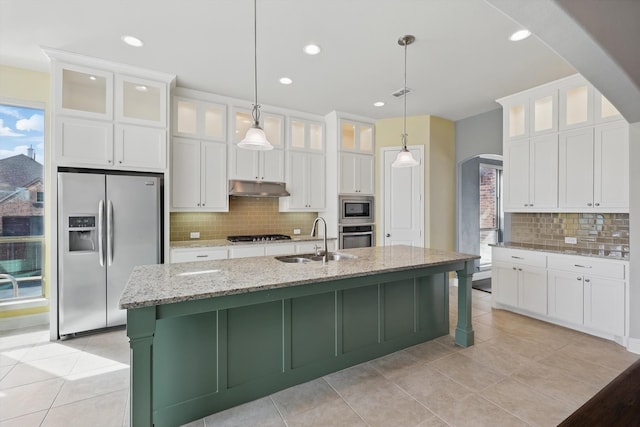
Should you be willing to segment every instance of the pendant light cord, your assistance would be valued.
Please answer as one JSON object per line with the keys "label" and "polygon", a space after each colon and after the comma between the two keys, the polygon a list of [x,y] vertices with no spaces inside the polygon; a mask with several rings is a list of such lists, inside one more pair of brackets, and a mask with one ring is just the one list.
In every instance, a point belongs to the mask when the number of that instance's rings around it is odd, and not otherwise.
{"label": "pendant light cord", "polygon": [[257,0],[254,0],[254,104],[252,112],[252,116],[254,120],[254,124],[259,125],[259,116],[260,118],[259,110],[260,106],[258,104],[258,90],[257,75],[258,71],[257,64]]}
{"label": "pendant light cord", "polygon": [[403,146],[403,150],[406,150],[407,145],[406,120],[406,104],[407,86],[406,82],[407,78],[407,39],[404,42],[404,89],[403,100],[404,104],[403,117],[403,133],[402,138]]}

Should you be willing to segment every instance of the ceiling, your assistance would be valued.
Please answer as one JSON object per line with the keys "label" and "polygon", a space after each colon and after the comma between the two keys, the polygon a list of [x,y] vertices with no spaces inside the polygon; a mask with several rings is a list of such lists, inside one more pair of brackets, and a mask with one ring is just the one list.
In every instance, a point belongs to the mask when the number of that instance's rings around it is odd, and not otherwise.
{"label": "ceiling", "polygon": [[[483,0],[258,0],[258,86],[260,103],[323,115],[335,110],[375,119],[402,116],[402,99],[390,95],[403,86],[403,49],[396,40],[406,34],[413,34],[417,41],[408,47],[407,85],[414,91],[407,96],[407,115],[431,114],[454,121],[497,108],[496,99],[574,73],[575,69],[534,36],[517,43],[508,40],[508,36],[521,26]],[[177,75],[178,86],[249,100],[253,99],[253,2],[249,0],[134,0],[97,1],[93,0],[0,0],[0,64],[43,71],[48,71],[48,61],[40,45]],[[125,34],[135,35],[146,43],[141,49],[122,44],[120,37]],[[302,52],[303,45],[313,41],[323,47],[320,55],[308,56]],[[294,80],[293,84],[286,86],[277,81],[284,75]],[[375,101],[386,101],[385,107],[373,107]]]}

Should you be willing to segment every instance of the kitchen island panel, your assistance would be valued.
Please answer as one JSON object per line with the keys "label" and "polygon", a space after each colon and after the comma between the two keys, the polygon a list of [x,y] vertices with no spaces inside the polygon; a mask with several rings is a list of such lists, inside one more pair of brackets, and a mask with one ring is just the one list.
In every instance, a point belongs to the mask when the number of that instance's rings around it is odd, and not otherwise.
{"label": "kitchen island panel", "polygon": [[339,326],[342,331],[342,349],[341,353],[344,354],[367,348],[379,342],[379,326],[380,322],[379,303],[379,290],[377,285],[343,290],[342,292],[342,324]]}
{"label": "kitchen island panel", "polygon": [[291,368],[295,369],[333,357],[337,356],[336,337],[336,292],[332,292],[310,296],[291,299]]}
{"label": "kitchen island panel", "polygon": [[399,337],[417,332],[415,315],[418,302],[415,295],[416,289],[416,283],[410,279],[405,280],[389,283],[382,286],[383,322],[384,327],[382,331],[384,341],[389,341]]}

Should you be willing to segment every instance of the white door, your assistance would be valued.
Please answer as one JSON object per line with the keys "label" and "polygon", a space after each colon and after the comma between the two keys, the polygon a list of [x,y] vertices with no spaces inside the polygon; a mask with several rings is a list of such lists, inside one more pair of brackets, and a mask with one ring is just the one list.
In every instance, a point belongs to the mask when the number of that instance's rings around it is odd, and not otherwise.
{"label": "white door", "polygon": [[383,148],[383,159],[384,163],[382,180],[383,188],[384,230],[384,245],[390,245],[401,244],[424,247],[423,227],[424,221],[423,183],[424,177],[423,146],[410,146],[409,149],[414,157],[419,162],[419,166],[408,168],[392,168],[391,165],[396,158],[399,151],[398,148]]}

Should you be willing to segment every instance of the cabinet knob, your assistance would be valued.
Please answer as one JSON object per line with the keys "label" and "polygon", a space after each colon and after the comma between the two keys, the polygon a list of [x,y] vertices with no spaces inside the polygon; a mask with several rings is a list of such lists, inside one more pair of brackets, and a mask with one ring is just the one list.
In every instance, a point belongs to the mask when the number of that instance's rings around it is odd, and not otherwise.
{"label": "cabinet knob", "polygon": [[527,207],[529,205],[525,203],[524,206],[525,207]]}
{"label": "cabinet knob", "polygon": [[120,160],[119,163],[120,164],[124,163]]}
{"label": "cabinet knob", "polygon": [[197,206],[200,206],[200,203],[197,203]]}
{"label": "cabinet knob", "polygon": [[595,206],[600,206],[600,203],[595,203]]}
{"label": "cabinet knob", "polygon": [[203,203],[202,202],[202,206],[205,206],[207,204]]}
{"label": "cabinet knob", "polygon": [[584,281],[587,283],[591,282],[590,281],[590,279],[585,279]]}
{"label": "cabinet knob", "polygon": [[392,236],[388,233],[387,232],[386,237],[390,237]]}
{"label": "cabinet knob", "polygon": [[112,161],[110,160],[108,160],[109,165]]}
{"label": "cabinet knob", "polygon": [[594,204],[591,203],[587,203],[587,206],[591,206]]}
{"label": "cabinet knob", "polygon": [[535,205],[533,204],[529,204],[530,207],[533,207]]}
{"label": "cabinet knob", "polygon": [[522,271],[522,268],[519,268],[518,271]]}
{"label": "cabinet knob", "polygon": [[518,269],[515,267],[513,267],[513,270],[515,271]]}
{"label": "cabinet knob", "polygon": [[577,277],[577,280],[580,281],[582,280],[582,277]]}

